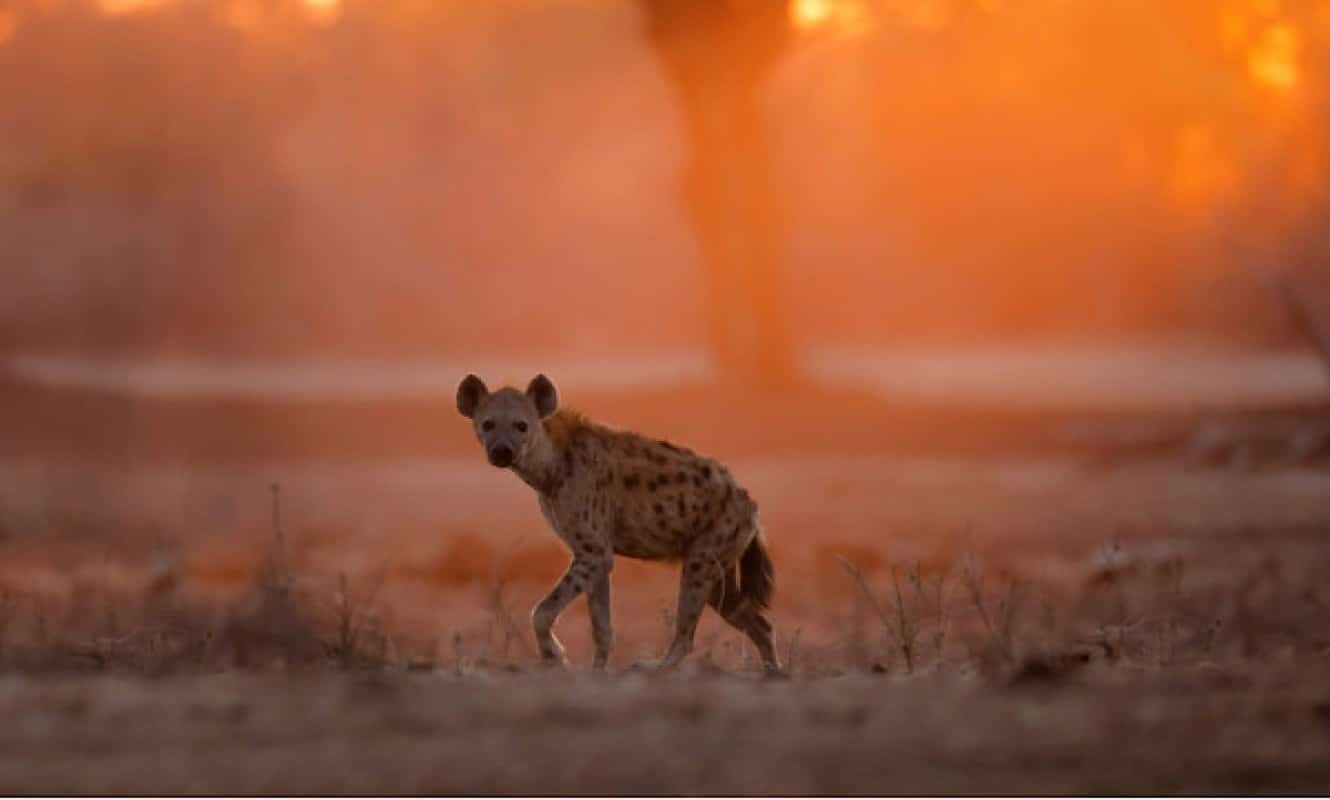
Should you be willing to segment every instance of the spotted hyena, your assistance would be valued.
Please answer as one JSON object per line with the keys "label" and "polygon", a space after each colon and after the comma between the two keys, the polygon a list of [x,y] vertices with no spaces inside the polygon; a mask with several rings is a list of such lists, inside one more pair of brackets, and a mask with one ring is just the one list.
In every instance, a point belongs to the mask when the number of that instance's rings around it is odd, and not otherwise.
{"label": "spotted hyena", "polygon": [[708,602],[728,623],[752,638],[768,671],[778,670],[771,625],[762,611],[769,607],[774,587],[773,567],[758,524],[756,504],[721,463],[667,442],[597,424],[571,409],[560,409],[556,387],[545,375],[536,375],[524,392],[510,387],[490,392],[480,378],[469,374],[457,388],[458,411],[470,420],[491,465],[512,470],[537,492],[540,508],[556,534],[573,551],[572,563],[549,594],[533,609],[532,620],[543,660],[565,664],[564,649],[551,630],[558,616],[580,593],[587,592],[595,647],[594,668],[603,669],[611,652],[610,577],[614,554],[640,559],[681,561],[682,567],[675,636],[661,667],[674,666],[689,653],[701,613]]}

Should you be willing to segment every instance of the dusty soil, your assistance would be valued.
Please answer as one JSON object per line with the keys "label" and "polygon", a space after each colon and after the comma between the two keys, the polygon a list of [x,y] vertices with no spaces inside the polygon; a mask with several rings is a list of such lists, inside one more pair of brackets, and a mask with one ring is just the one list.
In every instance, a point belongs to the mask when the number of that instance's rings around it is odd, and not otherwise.
{"label": "dusty soil", "polygon": [[119,677],[0,678],[0,791],[7,793],[263,793],[619,794],[1172,793],[1324,793],[1330,786],[1330,685],[1307,674],[1279,670],[1233,671],[1211,668],[1161,674],[1111,671],[1058,687],[998,688],[954,678],[896,678],[861,674],[777,683],[726,675],[680,674],[657,680],[633,675],[599,679],[589,675],[408,673],[264,675],[233,673],[153,680]]}

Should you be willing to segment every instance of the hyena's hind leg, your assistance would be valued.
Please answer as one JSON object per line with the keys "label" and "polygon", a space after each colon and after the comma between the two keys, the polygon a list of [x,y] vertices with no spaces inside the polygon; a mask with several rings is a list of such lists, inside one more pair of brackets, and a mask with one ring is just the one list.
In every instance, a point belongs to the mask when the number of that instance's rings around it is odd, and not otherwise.
{"label": "hyena's hind leg", "polygon": [[602,671],[606,667],[613,645],[614,636],[611,621],[611,598],[610,571],[607,567],[598,577],[587,594],[595,650],[593,669]]}
{"label": "hyena's hind leg", "polygon": [[712,552],[695,547],[686,557],[681,570],[680,589],[675,621],[676,630],[673,641],[665,657],[660,663],[660,668],[674,667],[690,653],[699,619],[714,588],[722,579],[721,563]]}
{"label": "hyena's hind leg", "polygon": [[761,609],[742,596],[737,567],[732,564],[725,572],[724,580],[715,587],[708,602],[726,622],[749,637],[758,650],[765,672],[776,673],[782,669],[775,651],[773,626]]}

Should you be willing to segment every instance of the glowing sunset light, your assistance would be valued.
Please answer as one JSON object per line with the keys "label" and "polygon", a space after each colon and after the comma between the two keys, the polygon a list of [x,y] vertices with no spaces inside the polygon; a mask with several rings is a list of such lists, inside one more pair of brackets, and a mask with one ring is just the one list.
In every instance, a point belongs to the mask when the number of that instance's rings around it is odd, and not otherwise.
{"label": "glowing sunset light", "polygon": [[[88,261],[89,295],[72,293],[55,320],[78,320],[111,281],[95,271],[108,241],[128,277],[161,268],[161,285],[189,302],[160,310],[161,342],[197,333],[221,352],[245,352],[270,334],[230,333],[220,299],[222,270],[285,265],[262,300],[276,336],[288,336],[278,306],[298,307],[328,344],[363,333],[385,349],[412,337],[449,344],[469,326],[431,313],[429,292],[449,289],[426,263],[520,265],[605,232],[620,246],[666,234],[688,244],[697,267],[669,313],[682,326],[650,345],[700,347],[725,306],[780,298],[789,308],[745,311],[735,341],[758,342],[762,313],[876,348],[919,336],[1113,333],[1192,319],[1206,285],[1180,271],[1241,270],[1250,253],[1224,243],[1240,225],[1264,248],[1330,216],[1330,131],[1324,104],[1330,81],[1330,0],[644,0],[0,0],[0,108],[12,133],[0,138],[0,177],[8,180],[13,231],[44,230],[52,213],[68,214],[71,266]],[[763,278],[704,273],[721,237],[761,243],[760,258],[798,275],[794,292]],[[382,309],[347,311],[303,292],[333,262],[355,289],[375,292]],[[637,298],[677,284],[663,257],[655,272],[635,270],[613,286]],[[127,294],[107,328],[136,348],[141,301]],[[648,178],[660,205],[639,208],[623,199]],[[573,302],[551,277],[529,302]],[[681,8],[733,8],[730,27]],[[42,236],[10,237],[40,262]],[[508,279],[483,277],[467,305]],[[949,300],[953,286],[978,299],[974,310]],[[403,275],[377,274],[379,250]],[[167,265],[178,261],[200,271],[177,279]],[[181,213],[135,214],[144,201]],[[533,228],[535,238],[506,235],[508,225]],[[1216,314],[1246,313],[1220,296]],[[502,346],[524,347],[528,331],[518,331]],[[732,194],[740,182],[771,197]],[[87,204],[61,198],[86,191]],[[48,292],[34,277],[31,297]]]}
{"label": "glowing sunset light", "polygon": [[303,0],[310,15],[316,22],[325,23],[330,23],[336,20],[341,10],[340,0]]}
{"label": "glowing sunset light", "polygon": [[841,35],[859,35],[869,31],[869,18],[868,11],[862,0],[793,0],[788,7],[790,20],[798,30],[809,32],[829,32]]}
{"label": "glowing sunset light", "polygon": [[111,15],[119,15],[130,14],[153,10],[166,4],[166,0],[98,0],[98,7],[105,13]]}
{"label": "glowing sunset light", "polygon": [[17,16],[13,11],[5,9],[0,9],[0,46],[6,44],[14,35],[17,29]]}
{"label": "glowing sunset light", "polygon": [[1295,87],[1299,77],[1298,53],[1299,47],[1299,38],[1296,30],[1286,24],[1274,24],[1266,27],[1248,55],[1248,70],[1253,79],[1276,89],[1288,91]]}
{"label": "glowing sunset light", "polygon": [[793,0],[790,6],[790,15],[794,24],[801,29],[813,29],[823,26],[831,19],[834,13],[834,0]]}

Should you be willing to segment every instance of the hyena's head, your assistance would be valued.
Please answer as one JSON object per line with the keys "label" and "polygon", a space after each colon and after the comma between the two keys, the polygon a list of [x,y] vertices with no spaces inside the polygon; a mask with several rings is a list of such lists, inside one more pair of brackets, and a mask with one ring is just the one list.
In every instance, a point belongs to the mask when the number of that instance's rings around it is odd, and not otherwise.
{"label": "hyena's head", "polygon": [[457,391],[457,408],[462,415],[472,420],[474,429],[490,463],[498,468],[507,468],[521,462],[533,442],[544,436],[541,420],[553,414],[558,408],[558,394],[553,382],[542,373],[530,381],[524,393],[508,386],[491,393],[479,377],[471,373],[460,384]]}

